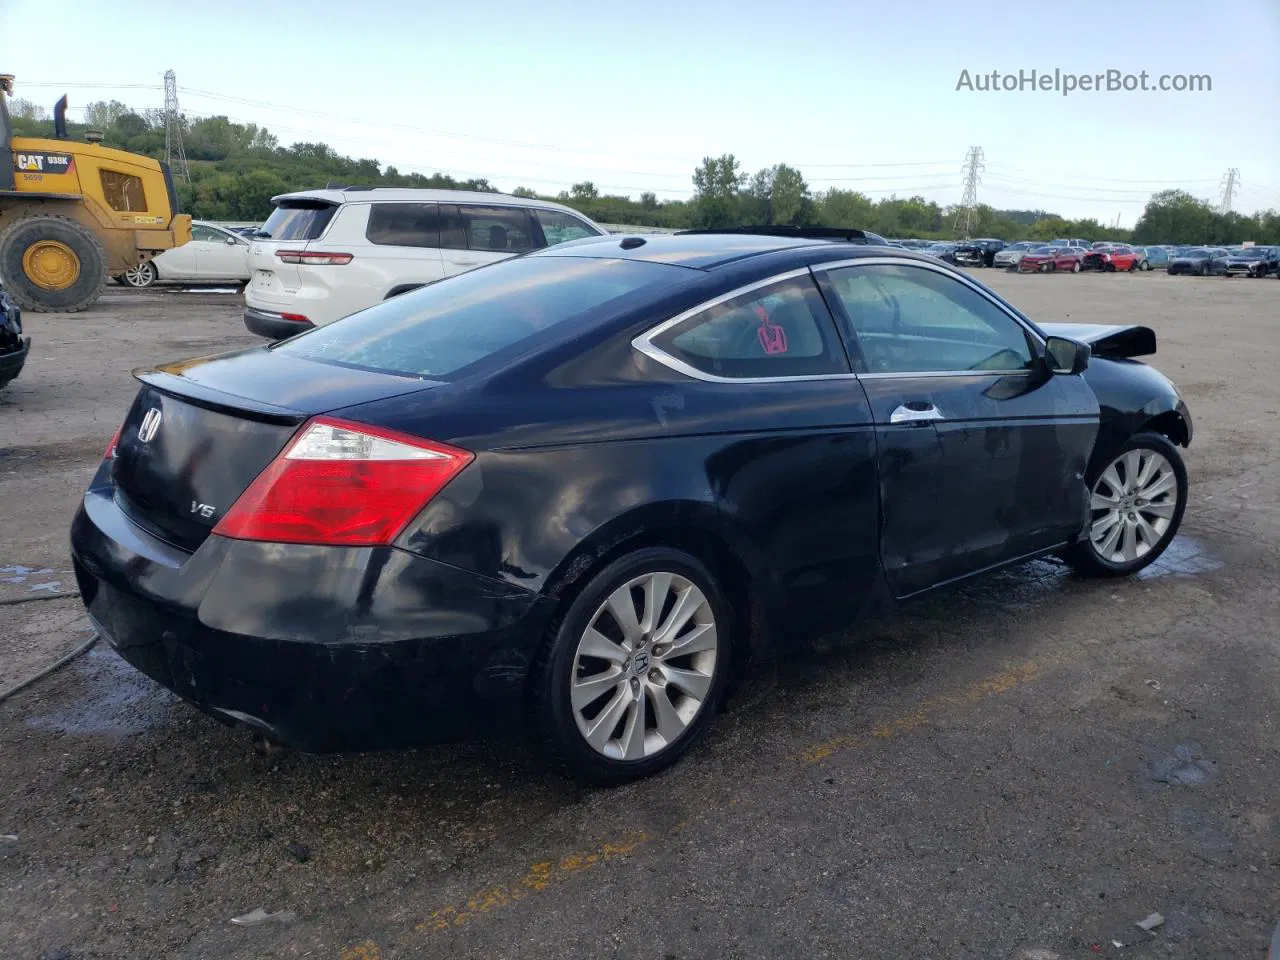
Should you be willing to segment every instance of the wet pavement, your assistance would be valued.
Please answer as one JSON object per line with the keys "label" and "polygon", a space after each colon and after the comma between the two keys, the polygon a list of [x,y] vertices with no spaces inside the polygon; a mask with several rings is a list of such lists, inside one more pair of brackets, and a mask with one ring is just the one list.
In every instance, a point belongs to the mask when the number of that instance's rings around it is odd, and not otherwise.
{"label": "wet pavement", "polygon": [[[1181,537],[1143,576],[1121,581],[1084,581],[1056,560],[1039,561],[942,593],[837,636],[786,648],[747,675],[706,741],[666,775],[613,791],[586,790],[547,773],[523,737],[395,753],[330,757],[258,756],[245,733],[222,726],[134,672],[102,645],[0,709],[0,939],[15,958],[325,958],[345,960],[452,957],[890,957],[1048,960],[1100,956],[1230,958],[1262,956],[1280,913],[1280,830],[1275,795],[1280,748],[1280,556],[1280,439],[1271,420],[1241,423],[1232,397],[1244,389],[1256,410],[1280,410],[1274,311],[1254,285],[1155,277],[983,275],[1036,316],[1118,322],[1145,311],[1162,339],[1158,365],[1181,383],[1196,419],[1196,442],[1187,456],[1194,491]],[[74,332],[36,316],[30,326],[49,356],[33,353],[24,392],[0,397],[28,466],[0,465],[0,503],[22,491],[23,514],[4,519],[7,548],[0,597],[18,596],[66,570],[65,527],[94,452],[133,389],[120,371],[103,370],[92,343],[113,339],[121,370],[177,348],[197,352],[234,345],[240,320],[224,300],[114,294]],[[0,607],[0,676],[21,656],[47,662],[88,636],[74,599]],[[1165,922],[1148,933],[1135,924],[1155,911]],[[1208,331],[1200,318],[1215,308],[1224,319]]]}

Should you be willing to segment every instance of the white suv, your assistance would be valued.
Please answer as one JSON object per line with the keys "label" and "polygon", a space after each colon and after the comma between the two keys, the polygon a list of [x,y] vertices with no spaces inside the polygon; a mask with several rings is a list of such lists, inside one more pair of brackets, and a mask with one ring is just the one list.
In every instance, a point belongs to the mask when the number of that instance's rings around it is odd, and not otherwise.
{"label": "white suv", "polygon": [[348,188],[304,191],[273,197],[276,209],[252,238],[247,261],[252,275],[245,292],[244,322],[250,332],[276,340],[332,322],[387,298],[476,267],[564,241],[606,234],[605,230],[569,208],[554,203],[499,194],[438,190],[382,188]]}

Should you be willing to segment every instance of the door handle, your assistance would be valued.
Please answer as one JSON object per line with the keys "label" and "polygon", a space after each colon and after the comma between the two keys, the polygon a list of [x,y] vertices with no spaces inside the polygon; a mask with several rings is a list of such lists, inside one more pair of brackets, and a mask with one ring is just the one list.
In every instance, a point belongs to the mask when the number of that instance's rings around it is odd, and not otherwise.
{"label": "door handle", "polygon": [[456,265],[468,266],[476,265],[481,262],[477,259],[453,258],[450,261]]}
{"label": "door handle", "polygon": [[921,401],[913,401],[897,407],[890,416],[890,424],[921,424],[944,419],[943,415],[933,403]]}

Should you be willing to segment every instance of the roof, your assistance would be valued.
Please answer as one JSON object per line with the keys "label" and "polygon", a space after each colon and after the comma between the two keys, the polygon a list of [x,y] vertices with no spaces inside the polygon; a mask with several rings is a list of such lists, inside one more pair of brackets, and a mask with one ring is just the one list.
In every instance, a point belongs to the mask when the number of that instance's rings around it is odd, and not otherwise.
{"label": "roof", "polygon": [[539,256],[564,256],[614,258],[664,263],[698,269],[709,269],[746,258],[784,250],[808,247],[832,247],[831,241],[784,237],[741,234],[708,234],[634,235],[585,238],[560,244],[535,254]]}
{"label": "roof", "polygon": [[568,211],[579,217],[590,220],[585,215],[565,205],[539,199],[518,197],[507,194],[457,190],[402,188],[373,188],[347,187],[298,191],[274,196],[271,201],[276,204],[285,199],[307,198],[335,204],[370,202],[429,202],[462,203],[493,205],[514,205]]}

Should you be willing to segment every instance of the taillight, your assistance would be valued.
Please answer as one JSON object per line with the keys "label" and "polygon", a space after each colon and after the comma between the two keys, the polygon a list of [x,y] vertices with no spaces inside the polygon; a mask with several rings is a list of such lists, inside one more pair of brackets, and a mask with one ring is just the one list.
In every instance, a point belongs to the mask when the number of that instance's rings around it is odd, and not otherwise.
{"label": "taillight", "polygon": [[294,264],[327,265],[344,265],[350,263],[354,254],[348,253],[292,250],[278,250],[275,255],[285,263]]}
{"label": "taillight", "polygon": [[473,460],[471,452],[377,427],[318,416],[307,423],[287,448],[258,476],[213,529],[213,533],[234,539],[353,546],[389,545],[428,501]]}
{"label": "taillight", "polygon": [[104,452],[103,459],[112,459],[115,455],[116,449],[123,429],[123,425],[115,431]]}
{"label": "taillight", "polygon": [[304,315],[286,312],[279,314],[281,319],[289,321],[311,324],[308,318]]}

